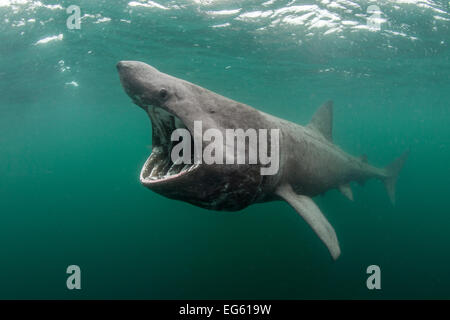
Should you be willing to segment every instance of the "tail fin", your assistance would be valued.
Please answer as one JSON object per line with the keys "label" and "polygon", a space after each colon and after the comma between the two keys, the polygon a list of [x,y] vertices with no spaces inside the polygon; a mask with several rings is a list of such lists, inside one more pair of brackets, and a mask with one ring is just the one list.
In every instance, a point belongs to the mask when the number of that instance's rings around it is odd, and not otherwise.
{"label": "tail fin", "polygon": [[401,170],[410,152],[411,151],[407,150],[399,157],[392,162],[392,163],[385,167],[385,171],[387,175],[387,176],[383,181],[389,197],[393,205],[394,203],[395,205],[395,190],[396,184],[400,170]]}

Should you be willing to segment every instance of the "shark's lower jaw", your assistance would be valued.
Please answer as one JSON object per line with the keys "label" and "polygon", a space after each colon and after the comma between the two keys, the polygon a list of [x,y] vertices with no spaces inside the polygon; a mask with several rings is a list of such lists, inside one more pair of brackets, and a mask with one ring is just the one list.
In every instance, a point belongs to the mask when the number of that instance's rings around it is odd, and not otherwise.
{"label": "shark's lower jaw", "polygon": [[[183,122],[177,117],[161,108],[152,106],[145,107],[150,118],[152,125],[152,152],[142,168],[140,175],[140,180],[143,185],[153,185],[172,181],[186,175],[200,166],[194,163],[192,154],[190,163],[174,163],[171,155],[173,146],[180,142],[176,141],[171,141],[172,132],[176,129],[187,129]],[[192,135],[191,137],[191,145],[193,144]]]}

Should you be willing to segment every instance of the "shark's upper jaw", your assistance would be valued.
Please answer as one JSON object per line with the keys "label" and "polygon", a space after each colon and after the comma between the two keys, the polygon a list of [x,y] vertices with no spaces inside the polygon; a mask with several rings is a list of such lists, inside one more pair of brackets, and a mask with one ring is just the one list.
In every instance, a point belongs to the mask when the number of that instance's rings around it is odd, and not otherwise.
{"label": "shark's upper jaw", "polygon": [[199,164],[193,164],[192,157],[190,163],[185,163],[175,164],[171,156],[172,148],[179,141],[171,142],[171,136],[173,131],[178,128],[188,129],[185,123],[171,111],[172,109],[167,106],[169,96],[166,98],[160,96],[163,89],[166,93],[171,84],[164,82],[168,75],[163,75],[156,69],[144,63],[135,61],[121,61],[117,65],[122,85],[134,103],[146,111],[152,123],[152,152],[142,168],[140,175],[140,180],[143,185],[150,187],[162,184],[186,176],[191,172],[198,168]]}
{"label": "shark's upper jaw", "polygon": [[[147,112],[152,123],[152,152],[142,168],[140,175],[140,180],[143,185],[149,186],[175,180],[186,175],[200,166],[194,163],[192,154],[190,163],[186,163],[174,164],[171,154],[173,146],[179,141],[171,142],[171,134],[176,129],[187,129],[184,123],[178,117],[159,107],[149,106],[143,107]],[[191,145],[194,143],[191,137]]]}

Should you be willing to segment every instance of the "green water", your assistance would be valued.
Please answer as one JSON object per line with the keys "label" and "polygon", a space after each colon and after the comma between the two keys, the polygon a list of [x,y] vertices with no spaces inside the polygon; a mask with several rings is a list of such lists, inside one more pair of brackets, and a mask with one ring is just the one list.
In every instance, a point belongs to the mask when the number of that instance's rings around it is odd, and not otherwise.
{"label": "green water", "polygon": [[[0,0],[0,298],[146,298],[155,299],[196,298],[303,298],[450,298],[450,235],[449,185],[450,13],[448,3],[436,1],[265,1],[159,1],[64,1]],[[120,60],[141,60],[164,72],[195,83],[233,99],[300,124],[306,124],[317,107],[329,98],[334,101],[334,142],[353,155],[367,154],[370,163],[383,167],[409,147],[412,151],[397,183],[397,205],[392,207],[380,181],[370,181],[364,186],[352,185],[355,201],[351,203],[334,189],[315,200],[337,232],[343,255],[334,263],[324,246],[310,228],[285,202],[254,205],[235,213],[209,211],[159,196],[139,184],[139,171],[151,150],[151,126],[145,113],[133,104],[121,88],[115,65]],[[366,289],[366,267],[373,264],[381,266],[381,291]],[[82,271],[82,290],[66,289],[67,265],[79,265]],[[81,29],[68,29],[66,8],[73,4],[81,7]],[[377,4],[382,12],[380,30],[367,28],[368,5]]]}

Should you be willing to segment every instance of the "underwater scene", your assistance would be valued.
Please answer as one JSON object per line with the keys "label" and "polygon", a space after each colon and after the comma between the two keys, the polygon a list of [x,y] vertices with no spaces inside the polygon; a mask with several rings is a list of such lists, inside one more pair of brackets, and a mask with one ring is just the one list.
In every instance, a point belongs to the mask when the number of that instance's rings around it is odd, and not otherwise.
{"label": "underwater scene", "polygon": [[[134,1],[90,0],[0,0],[0,299],[450,299],[450,211],[449,207],[450,119],[450,2],[434,0],[331,0],[311,1],[289,0],[138,0]],[[255,163],[218,163],[223,160],[237,161],[224,132],[238,129],[256,131],[243,139],[249,162],[255,149]],[[181,147],[184,163],[177,163],[173,156]],[[196,163],[197,150],[212,157]],[[172,134],[177,128],[180,135],[175,141]]]}

